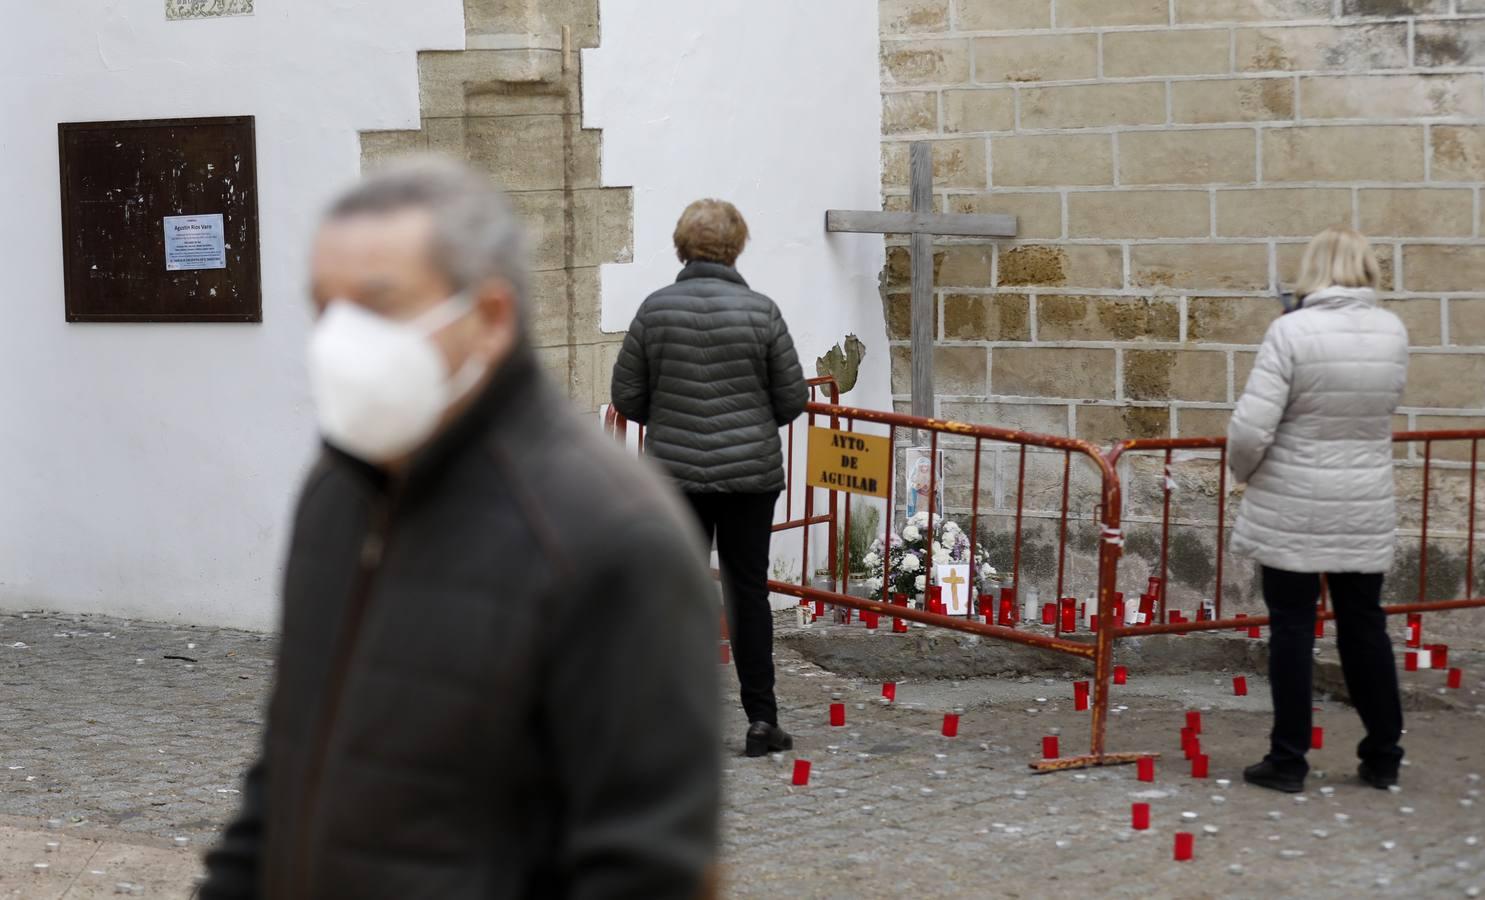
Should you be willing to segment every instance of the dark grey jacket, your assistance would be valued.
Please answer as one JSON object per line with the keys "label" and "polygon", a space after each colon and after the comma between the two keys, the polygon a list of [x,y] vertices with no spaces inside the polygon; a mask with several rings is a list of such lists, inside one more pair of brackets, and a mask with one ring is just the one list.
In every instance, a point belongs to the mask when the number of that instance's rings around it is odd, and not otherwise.
{"label": "dark grey jacket", "polygon": [[285,581],[281,648],[262,755],[246,777],[242,810],[210,855],[202,898],[461,900],[477,898],[695,897],[715,854],[719,793],[716,590],[706,573],[694,525],[668,486],[572,414],[525,349],[503,368],[472,408],[417,459],[405,479],[391,483],[379,471],[331,450],[310,477],[299,505]]}
{"label": "dark grey jacket", "polygon": [[671,473],[683,491],[701,493],[762,493],[782,491],[785,485],[779,430],[803,413],[808,392],[788,329],[775,302],[751,289],[734,267],[696,260],[685,267],[674,284],[651,295],[641,307],[629,330],[612,376],[612,403],[624,417],[647,426],[645,451]]}

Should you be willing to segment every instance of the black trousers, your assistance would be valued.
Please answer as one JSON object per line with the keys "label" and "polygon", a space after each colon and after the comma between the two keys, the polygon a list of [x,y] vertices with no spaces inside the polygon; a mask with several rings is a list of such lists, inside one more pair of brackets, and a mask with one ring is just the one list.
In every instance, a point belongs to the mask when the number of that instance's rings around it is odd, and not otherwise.
{"label": "black trousers", "polygon": [[741,700],[749,722],[763,721],[777,726],[773,653],[773,618],[767,585],[773,521],[778,492],[761,494],[687,493],[687,498],[697,515],[709,544],[715,537],[720,565],[732,653],[740,684]]}
{"label": "black trousers", "polygon": [[[1338,648],[1348,692],[1367,732],[1357,749],[1358,756],[1379,774],[1396,775],[1404,752],[1398,742],[1402,733],[1403,721],[1395,659],[1380,601],[1383,578],[1381,574],[1331,573],[1326,576],[1337,628]],[[1308,772],[1305,756],[1311,745],[1312,679],[1314,632],[1321,577],[1314,573],[1296,573],[1265,567],[1261,570],[1264,596],[1271,617],[1269,671],[1275,719],[1268,759],[1285,771],[1301,776]]]}

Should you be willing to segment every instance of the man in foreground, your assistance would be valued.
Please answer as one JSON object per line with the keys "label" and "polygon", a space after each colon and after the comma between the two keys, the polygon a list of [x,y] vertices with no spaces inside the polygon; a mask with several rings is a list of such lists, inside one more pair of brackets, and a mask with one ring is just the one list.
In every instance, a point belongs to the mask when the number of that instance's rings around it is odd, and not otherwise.
{"label": "man in foreground", "polygon": [[704,894],[715,851],[719,790],[714,595],[691,524],[679,502],[651,474],[577,419],[542,374],[527,339],[520,229],[500,195],[482,178],[450,162],[407,163],[369,179],[335,202],[318,235],[312,264],[316,323],[308,367],[326,449],[302,493],[286,572],[280,656],[261,757],[246,776],[243,808],[209,856],[202,898],[355,898],[694,897]]}

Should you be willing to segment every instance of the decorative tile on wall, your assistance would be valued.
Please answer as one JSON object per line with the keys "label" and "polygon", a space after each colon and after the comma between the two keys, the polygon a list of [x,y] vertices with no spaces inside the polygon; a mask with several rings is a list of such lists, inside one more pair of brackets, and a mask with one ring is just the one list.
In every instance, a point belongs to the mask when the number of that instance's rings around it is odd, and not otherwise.
{"label": "decorative tile on wall", "polygon": [[250,15],[254,13],[254,0],[165,0],[166,16],[167,20],[200,19]]}

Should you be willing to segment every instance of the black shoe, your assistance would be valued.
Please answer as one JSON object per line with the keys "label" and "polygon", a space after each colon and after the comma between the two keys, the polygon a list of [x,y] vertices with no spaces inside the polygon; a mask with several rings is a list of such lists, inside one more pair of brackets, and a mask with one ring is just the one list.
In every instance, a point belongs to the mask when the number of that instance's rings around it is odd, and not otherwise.
{"label": "black shoe", "polygon": [[1304,789],[1304,777],[1285,773],[1270,761],[1266,759],[1243,770],[1244,780],[1251,784],[1287,793],[1301,793]]}
{"label": "black shoe", "polygon": [[1385,790],[1398,784],[1398,778],[1396,773],[1386,774],[1375,769],[1366,762],[1360,762],[1358,769],[1358,777],[1365,783],[1375,788]]}
{"label": "black shoe", "polygon": [[789,734],[776,725],[761,721],[752,722],[745,738],[745,756],[750,757],[761,757],[771,753],[793,749],[793,739]]}

